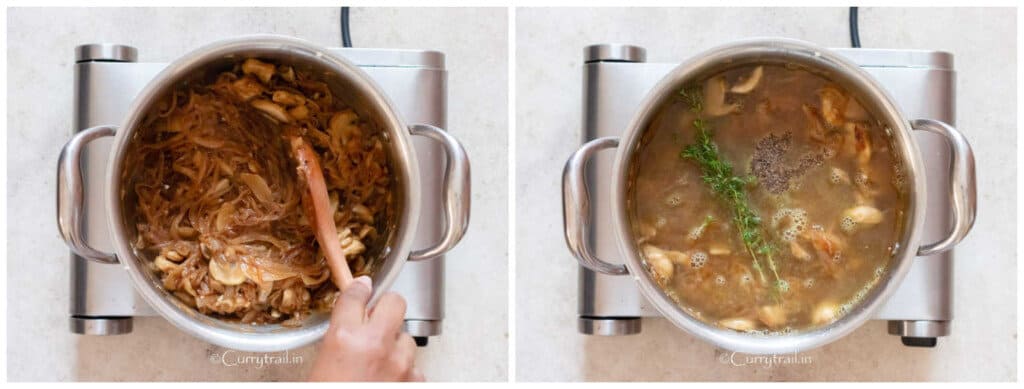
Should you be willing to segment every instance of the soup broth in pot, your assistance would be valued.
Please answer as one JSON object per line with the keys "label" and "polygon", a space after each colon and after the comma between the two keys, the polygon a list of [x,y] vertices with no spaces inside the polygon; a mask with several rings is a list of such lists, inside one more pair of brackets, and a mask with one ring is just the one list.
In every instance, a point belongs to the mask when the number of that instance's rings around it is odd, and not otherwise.
{"label": "soup broth in pot", "polygon": [[687,312],[706,323],[743,332],[784,333],[826,326],[843,316],[869,292],[889,266],[903,227],[907,188],[899,157],[892,146],[890,129],[861,104],[852,92],[821,74],[791,64],[767,63],[734,66],[692,83],[660,108],[632,155],[627,207],[634,241],[652,278]]}

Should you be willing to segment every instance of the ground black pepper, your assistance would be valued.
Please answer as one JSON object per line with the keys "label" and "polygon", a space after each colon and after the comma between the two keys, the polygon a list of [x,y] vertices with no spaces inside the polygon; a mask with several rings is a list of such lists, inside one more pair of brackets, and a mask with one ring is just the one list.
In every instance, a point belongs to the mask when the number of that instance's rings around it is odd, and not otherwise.
{"label": "ground black pepper", "polygon": [[807,169],[821,165],[824,159],[823,154],[805,154],[796,162],[795,166],[789,166],[784,158],[791,146],[791,133],[787,132],[780,136],[771,134],[761,139],[756,143],[750,167],[751,171],[758,181],[769,193],[780,194],[789,189],[791,180],[803,174]]}

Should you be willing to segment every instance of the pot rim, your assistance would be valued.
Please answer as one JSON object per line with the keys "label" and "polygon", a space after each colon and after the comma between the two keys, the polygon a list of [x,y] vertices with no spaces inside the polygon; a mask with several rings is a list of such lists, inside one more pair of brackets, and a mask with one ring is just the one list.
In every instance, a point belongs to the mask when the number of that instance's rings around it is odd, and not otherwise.
{"label": "pot rim", "polygon": [[[918,248],[927,200],[923,163],[917,146],[912,137],[912,128],[887,91],[871,76],[854,63],[838,54],[805,41],[785,38],[753,38],[735,41],[709,49],[690,58],[673,69],[646,95],[626,128],[615,156],[611,194],[611,203],[616,239],[626,267],[644,295],[660,313],[678,327],[719,347],[734,351],[755,354],[793,353],[821,346],[847,335],[873,316],[895,291],[908,272]],[[675,95],[683,84],[702,72],[747,61],[761,55],[779,57],[835,72],[835,77],[842,77],[865,100],[874,101],[880,121],[891,126],[891,136],[902,157],[907,181],[907,206],[904,226],[897,251],[890,260],[885,274],[871,290],[842,317],[829,325],[812,330],[776,335],[742,333],[708,324],[689,315],[654,282],[647,272],[633,240],[629,222],[627,189],[630,158],[648,124],[668,96]]]}
{"label": "pot rim", "polygon": [[128,231],[124,225],[120,199],[122,162],[133,133],[145,115],[148,107],[159,101],[167,87],[172,86],[214,61],[235,55],[270,53],[293,56],[298,61],[309,61],[334,71],[356,88],[354,94],[366,98],[379,112],[379,125],[393,143],[391,155],[396,179],[405,193],[399,198],[401,212],[396,216],[394,237],[382,255],[382,265],[373,278],[373,291],[369,305],[373,304],[394,282],[411,251],[421,207],[420,188],[420,174],[408,127],[381,88],[364,72],[349,61],[331,53],[326,49],[305,40],[288,36],[268,34],[238,36],[209,43],[179,57],[153,78],[133,101],[115,136],[108,162],[105,202],[108,209],[107,223],[111,233],[114,250],[139,293],[152,308],[178,328],[204,341],[237,350],[263,352],[296,348],[316,341],[324,335],[329,325],[330,313],[314,313],[301,327],[289,328],[277,324],[256,326],[224,321],[198,312],[182,303],[146,274],[128,239]]}

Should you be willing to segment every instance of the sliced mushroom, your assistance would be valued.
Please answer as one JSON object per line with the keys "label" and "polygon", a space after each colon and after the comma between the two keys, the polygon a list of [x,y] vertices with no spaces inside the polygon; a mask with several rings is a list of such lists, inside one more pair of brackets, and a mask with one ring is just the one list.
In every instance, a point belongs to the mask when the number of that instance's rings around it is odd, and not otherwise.
{"label": "sliced mushroom", "polygon": [[642,248],[645,258],[652,257],[662,257],[666,258],[671,262],[678,265],[686,265],[690,264],[690,253],[686,251],[686,253],[673,250],[664,250],[652,245],[646,245]]}
{"label": "sliced mushroom", "polygon": [[838,306],[833,302],[823,302],[818,305],[813,312],[811,319],[814,324],[820,325],[829,324],[838,318]]}
{"label": "sliced mushroom", "polygon": [[281,78],[290,83],[295,83],[295,76],[294,69],[290,66],[282,66],[278,68]]}
{"label": "sliced mushroom", "polygon": [[376,233],[376,228],[370,225],[364,225],[356,235],[361,239],[365,239],[368,235],[372,233]]}
{"label": "sliced mushroom", "polygon": [[283,290],[281,302],[278,306],[281,313],[293,313],[309,303],[310,297],[308,290],[300,285],[297,285]]}
{"label": "sliced mushroom", "polygon": [[344,228],[339,233],[339,240],[342,252],[344,253],[346,258],[350,258],[365,252],[366,247],[357,237],[353,235],[350,228]]}
{"label": "sliced mushroom", "polygon": [[731,318],[729,319],[724,319],[719,321],[718,324],[723,327],[742,332],[751,331],[755,329],[755,325],[751,320],[743,318]]}
{"label": "sliced mushroom", "polygon": [[821,113],[817,108],[805,104],[801,106],[807,122],[808,122],[810,129],[809,131],[811,138],[819,142],[826,142],[826,132],[822,122]]}
{"label": "sliced mushroom", "polygon": [[342,144],[347,143],[349,139],[359,131],[357,123],[358,119],[358,115],[353,111],[351,109],[336,113],[330,118],[328,127],[330,135],[333,140],[342,142]]}
{"label": "sliced mushroom", "polygon": [[845,210],[842,214],[842,218],[848,218],[853,222],[859,224],[870,224],[872,225],[880,223],[883,219],[883,215],[881,211],[873,207],[865,205],[859,205]]}
{"label": "sliced mushroom", "polygon": [[154,259],[154,265],[161,271],[165,273],[170,273],[174,270],[178,269],[180,265],[174,263],[170,261],[164,256],[160,255]]}
{"label": "sliced mushroom", "polygon": [[861,124],[856,124],[853,126],[854,146],[858,165],[863,171],[867,171],[870,167],[869,165],[872,154],[872,142],[867,130]]}
{"label": "sliced mushroom", "polygon": [[751,74],[739,82],[730,89],[730,93],[743,94],[749,93],[757,87],[762,77],[763,71],[763,66],[757,66],[751,73]]}
{"label": "sliced mushroom", "polygon": [[306,120],[309,116],[309,109],[304,105],[300,105],[295,107],[288,110],[288,114],[293,118],[297,120]]}
{"label": "sliced mushroom", "polygon": [[359,217],[360,220],[368,223],[372,223],[374,219],[372,214],[370,210],[365,206],[361,204],[357,204],[352,207],[352,211],[355,215]]}
{"label": "sliced mushroom", "polygon": [[303,96],[286,91],[283,90],[273,91],[272,100],[277,103],[279,103],[287,107],[297,106],[305,103],[305,99]]}
{"label": "sliced mushroom", "polygon": [[657,277],[663,280],[667,280],[672,279],[673,271],[675,267],[669,257],[662,257],[648,258],[647,261]]}
{"label": "sliced mushroom", "polygon": [[704,113],[713,117],[721,116],[739,111],[741,105],[734,103],[726,104],[725,100],[727,87],[725,79],[721,76],[709,79],[705,82],[703,91],[704,105]]}
{"label": "sliced mushroom", "polygon": [[[258,283],[259,291],[257,298],[257,302],[261,304],[267,304],[271,293],[273,290],[274,281],[266,281]],[[305,281],[305,278],[302,280]]]}
{"label": "sliced mushroom", "polygon": [[251,105],[255,108],[265,113],[275,120],[282,123],[291,123],[291,118],[290,116],[283,107],[268,100],[262,99],[256,99],[251,102]]}
{"label": "sliced mushroom", "polygon": [[263,84],[268,84],[275,71],[275,66],[269,63],[263,62],[253,58],[249,58],[243,62],[241,69],[244,74],[251,74],[257,76]]}
{"label": "sliced mushroom", "polygon": [[642,244],[648,241],[654,237],[657,233],[657,229],[653,225],[643,222],[639,222],[637,228],[638,244]]}
{"label": "sliced mushroom", "polygon": [[673,275],[674,269],[673,263],[665,253],[667,252],[651,245],[645,245],[642,249],[645,259],[653,273],[660,281],[664,282],[670,280]]}
{"label": "sliced mushroom", "polygon": [[810,240],[814,248],[826,263],[831,263],[831,259],[840,254],[845,243],[835,235],[815,228],[806,229],[803,235]]}
{"label": "sliced mushroom", "polygon": [[219,259],[214,259],[209,262],[209,273],[214,279],[223,284],[228,286],[241,285],[247,278],[242,268],[242,266],[236,263],[227,263],[226,261]]}
{"label": "sliced mushroom", "polygon": [[181,254],[174,250],[167,250],[165,257],[169,260],[175,262],[180,262],[185,258]]}
{"label": "sliced mushroom", "polygon": [[786,322],[786,314],[782,307],[778,305],[768,305],[766,306],[762,306],[758,308],[758,319],[767,326],[774,329],[783,326]]}
{"label": "sliced mushroom", "polygon": [[842,125],[844,121],[844,116],[848,99],[844,94],[834,87],[828,86],[819,91],[819,95],[821,102],[821,112],[822,116],[828,124],[834,127],[838,127]]}
{"label": "sliced mushroom", "polygon": [[255,78],[251,76],[246,76],[236,80],[231,83],[231,90],[235,92],[242,100],[247,101],[261,94],[265,91],[265,87]]}

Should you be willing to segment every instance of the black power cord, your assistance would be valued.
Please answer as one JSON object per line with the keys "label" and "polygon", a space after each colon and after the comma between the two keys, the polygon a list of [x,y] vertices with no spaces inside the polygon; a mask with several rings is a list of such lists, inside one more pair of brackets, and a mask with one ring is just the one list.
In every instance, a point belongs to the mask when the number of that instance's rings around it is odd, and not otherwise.
{"label": "black power cord", "polygon": [[858,7],[849,7],[849,25],[851,45],[854,48],[860,48],[861,46],[859,34],[858,19]]}
{"label": "black power cord", "polygon": [[342,46],[347,48],[352,46],[351,38],[349,30],[349,7],[341,7],[340,25],[341,29]]}

